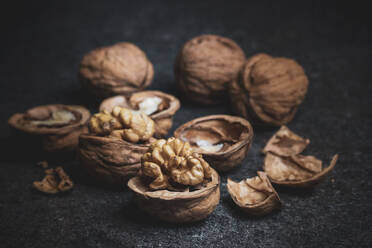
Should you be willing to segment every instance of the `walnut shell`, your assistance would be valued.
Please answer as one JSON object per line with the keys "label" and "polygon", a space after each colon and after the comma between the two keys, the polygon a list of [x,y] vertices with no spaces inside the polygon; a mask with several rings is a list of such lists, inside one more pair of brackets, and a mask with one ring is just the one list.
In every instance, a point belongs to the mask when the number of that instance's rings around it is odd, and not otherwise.
{"label": "walnut shell", "polygon": [[188,192],[179,192],[163,190],[152,191],[139,175],[130,179],[127,186],[134,192],[134,197],[138,207],[142,209],[149,214],[167,222],[180,223],[193,222],[201,220],[205,218],[214,211],[219,202],[220,196],[220,180],[219,176],[215,170],[211,169],[212,171],[211,181],[201,188],[197,190]]}
{"label": "walnut shell", "polygon": [[236,113],[250,120],[256,125],[262,125],[279,126],[287,123],[293,119],[298,107],[303,101],[307,91],[308,85],[308,79],[303,69],[298,63],[291,59],[287,58],[274,58],[265,54],[257,54],[247,60],[241,71],[237,80],[230,84],[230,95],[231,103]]}
{"label": "walnut shell", "polygon": [[[48,152],[67,151],[74,150],[78,144],[78,138],[81,133],[85,133],[88,131],[86,125],[85,125],[90,116],[90,111],[81,106],[73,105],[51,104],[53,105],[48,105],[38,106],[28,110],[24,113],[17,113],[11,116],[8,120],[8,124],[15,129],[28,134],[37,139],[41,139],[42,147],[43,150]],[[52,118],[55,113],[62,113],[69,113],[72,117],[65,121]]]}
{"label": "walnut shell", "polygon": [[134,44],[127,42],[122,42],[110,46],[98,48],[90,52],[84,56],[80,64],[79,77],[83,87],[98,97],[106,97],[121,94],[126,94],[141,90],[149,86],[153,78],[154,72],[153,66],[143,51]]}
{"label": "walnut shell", "polygon": [[228,178],[227,187],[230,195],[235,203],[244,211],[250,214],[255,215],[265,215],[271,212],[276,209],[281,207],[280,199],[277,193],[271,184],[265,172],[257,171],[258,176],[244,180],[238,183],[233,181]]}
{"label": "walnut shell", "polygon": [[267,174],[270,179],[273,183],[287,186],[298,187],[311,187],[318,183],[322,179],[333,169],[338,159],[338,154],[334,155],[329,166],[326,168],[322,168],[322,163],[323,162],[312,156],[294,155],[287,157],[275,155],[275,154],[268,152],[266,155],[264,162],[264,170]]}
{"label": "walnut shell", "polygon": [[246,120],[240,117],[225,115],[212,115],[208,116],[197,118],[182,125],[176,129],[173,135],[181,140],[189,142],[194,151],[203,155],[203,158],[214,168],[219,171],[227,171],[232,169],[242,162],[247,155],[253,139],[253,129],[250,123]]}
{"label": "walnut shell", "polygon": [[141,166],[141,158],[143,154],[145,154],[149,147],[149,143],[141,144],[134,144],[118,138],[97,136],[89,134],[84,134],[79,137],[79,146],[78,153],[81,164],[86,170],[88,174],[101,183],[114,186],[121,186],[126,183],[128,179],[136,175]]}
{"label": "walnut shell", "polygon": [[187,98],[198,103],[209,105],[215,104],[223,100],[229,84],[237,77],[238,73],[245,61],[245,55],[242,49],[231,39],[214,35],[202,35],[194,38],[184,44],[179,53],[175,62],[175,77],[181,89],[185,94]]}
{"label": "walnut shell", "polygon": [[172,125],[172,120],[174,115],[180,107],[180,103],[177,98],[169,94],[164,93],[160,91],[142,91],[134,93],[129,96],[116,96],[108,98],[103,101],[100,106],[100,111],[106,110],[111,111],[116,106],[128,108],[135,110],[139,110],[139,105],[147,99],[152,98],[158,98],[162,100],[157,106],[157,110],[154,112],[147,115],[154,120],[155,124],[155,137],[159,138],[165,136],[168,132]]}

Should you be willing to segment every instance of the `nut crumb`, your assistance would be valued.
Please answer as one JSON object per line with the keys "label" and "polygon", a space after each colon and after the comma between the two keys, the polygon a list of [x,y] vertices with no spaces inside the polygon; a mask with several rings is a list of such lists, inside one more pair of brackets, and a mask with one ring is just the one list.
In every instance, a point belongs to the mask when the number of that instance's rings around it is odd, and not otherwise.
{"label": "nut crumb", "polygon": [[62,167],[55,167],[57,168],[46,169],[45,172],[45,177],[40,181],[36,181],[33,183],[33,187],[40,191],[44,193],[53,194],[64,192],[71,190],[74,184],[70,178],[65,172]]}

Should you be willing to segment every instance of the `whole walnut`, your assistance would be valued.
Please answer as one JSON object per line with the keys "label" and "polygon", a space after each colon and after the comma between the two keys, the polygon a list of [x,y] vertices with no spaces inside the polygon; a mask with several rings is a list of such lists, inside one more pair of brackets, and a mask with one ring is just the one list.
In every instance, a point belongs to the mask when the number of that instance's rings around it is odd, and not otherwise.
{"label": "whole walnut", "polygon": [[298,63],[291,59],[287,58],[274,58],[266,54],[257,54],[247,60],[240,73],[238,78],[230,86],[230,93],[231,103],[236,112],[242,116],[248,119],[257,125],[262,125],[279,126],[287,123],[293,119],[298,107],[303,101],[307,91],[308,85],[308,79],[302,67]]}
{"label": "whole walnut", "polygon": [[175,63],[175,76],[181,89],[189,99],[202,104],[210,105],[215,104],[223,100],[230,83],[234,80],[245,61],[245,55],[243,51],[233,40],[215,35],[201,35],[187,42],[182,48],[179,53]]}
{"label": "whole walnut", "polygon": [[143,51],[134,44],[126,42],[122,42],[111,46],[98,48],[90,52],[84,56],[80,64],[79,78],[84,88],[99,97],[106,97],[121,94],[129,94],[129,93],[141,90],[149,86],[153,78],[154,72],[153,66]]}

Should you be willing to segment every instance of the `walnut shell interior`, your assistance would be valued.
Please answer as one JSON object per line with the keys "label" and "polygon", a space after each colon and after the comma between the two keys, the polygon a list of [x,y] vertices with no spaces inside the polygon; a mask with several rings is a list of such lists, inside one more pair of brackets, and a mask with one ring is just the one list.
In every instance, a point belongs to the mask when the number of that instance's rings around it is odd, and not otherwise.
{"label": "walnut shell interior", "polygon": [[228,179],[227,185],[228,191],[234,202],[244,211],[250,214],[255,215],[263,215],[267,214],[276,209],[281,207],[280,199],[277,193],[271,184],[265,172],[257,171],[258,176],[251,178],[243,180],[238,183]]}
{"label": "walnut shell interior", "polygon": [[108,46],[95,49],[84,56],[80,64],[79,77],[83,87],[98,97],[106,97],[121,94],[127,94],[144,89],[151,83],[154,73],[154,69],[152,64],[149,60],[144,52],[140,48],[133,44],[128,42],[121,42],[110,46]]}
{"label": "walnut shell interior", "polygon": [[189,191],[181,192],[165,190],[158,190],[154,191],[149,188],[148,183],[144,181],[142,177],[138,175],[130,179],[128,183],[128,186],[134,193],[135,200],[139,208],[140,208],[149,214],[158,218],[164,221],[178,223],[193,222],[201,220],[205,218],[214,211],[219,202],[220,196],[220,180],[219,176],[215,170],[211,169],[212,173],[211,180],[201,188],[194,191]]}
{"label": "walnut shell interior", "polygon": [[[139,110],[141,104],[147,101],[147,107],[149,104],[147,99],[156,99],[153,103],[149,105],[155,105],[157,109],[153,112],[148,114],[150,118],[154,119],[155,125],[155,137],[161,137],[165,136],[168,132],[172,125],[172,120],[174,115],[180,107],[180,103],[178,99],[172,95],[168,94],[158,91],[142,91],[134,93],[129,96],[116,96],[108,98],[103,101],[100,106],[100,111],[106,110],[110,111],[116,106],[128,108],[135,110]],[[154,109],[150,106],[149,108]],[[160,101],[160,103],[158,99],[162,100]]]}
{"label": "walnut shell interior", "polygon": [[95,180],[107,185],[116,186],[123,186],[128,180],[128,179],[136,175],[141,166],[141,158],[146,152],[149,149],[150,143],[138,144],[131,143],[124,140],[110,137],[104,137],[88,134],[82,134],[79,138],[79,147],[78,152],[80,163],[90,176],[92,176]]}
{"label": "walnut shell interior", "polygon": [[181,89],[189,100],[199,103],[209,105],[217,104],[223,100],[227,92],[228,86],[236,77],[245,61],[245,55],[242,49],[231,39],[215,35],[202,35],[194,38],[184,44],[177,57],[175,63],[175,77]]}
{"label": "walnut shell interior", "polygon": [[90,111],[81,106],[73,105],[51,104],[53,105],[48,105],[38,106],[28,110],[24,113],[17,113],[11,116],[8,121],[9,125],[15,129],[33,136],[42,138],[43,149],[47,151],[57,151],[66,149],[69,150],[76,148],[78,143],[78,136],[82,133],[87,132],[87,128],[85,125],[90,116]]}
{"label": "walnut shell interior", "polygon": [[192,148],[198,153],[202,154],[204,159],[209,162],[211,166],[219,171],[227,171],[233,168],[243,161],[243,159],[247,156],[253,137],[253,129],[249,122],[243,118],[226,115],[211,115],[192,120],[182,125],[174,131],[174,136],[183,141],[189,142]]}

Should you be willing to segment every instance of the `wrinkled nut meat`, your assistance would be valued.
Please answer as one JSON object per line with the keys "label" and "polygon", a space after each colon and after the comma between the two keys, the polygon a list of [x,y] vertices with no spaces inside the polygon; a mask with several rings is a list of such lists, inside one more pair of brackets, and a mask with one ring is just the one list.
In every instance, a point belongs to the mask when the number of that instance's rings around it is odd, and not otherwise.
{"label": "wrinkled nut meat", "polygon": [[298,154],[302,152],[307,146],[310,142],[310,140],[309,139],[305,139],[301,137],[294,133],[285,126],[282,126],[277,133],[274,134],[270,139],[266,145],[263,150],[263,153],[267,153],[269,152],[274,153],[280,156],[289,156]]}
{"label": "wrinkled nut meat", "polygon": [[45,172],[46,176],[44,177],[42,181],[36,181],[33,183],[33,187],[38,190],[45,193],[51,194],[55,194],[68,191],[72,189],[74,184],[73,183],[69,177],[64,171],[62,167],[57,167],[53,169],[46,169]]}
{"label": "wrinkled nut meat", "polygon": [[135,200],[140,208],[149,214],[165,221],[178,223],[193,222],[206,218],[209,214],[213,212],[219,202],[220,196],[220,191],[219,186],[220,180],[216,171],[209,167],[208,163],[203,160],[201,156],[193,151],[188,144],[174,138],[166,140],[159,140],[152,144],[148,152],[143,156],[142,161],[141,173],[129,180],[128,186],[135,194]]}
{"label": "wrinkled nut meat", "polygon": [[87,133],[86,123],[90,116],[90,112],[85,108],[81,106],[55,104],[53,105],[47,105],[35,107],[23,113],[17,113],[11,116],[8,121],[9,125],[19,131],[29,134],[33,137],[42,140],[42,149],[48,152],[53,152],[65,150],[74,150],[78,144],[78,138],[81,133]]}
{"label": "wrinkled nut meat", "polygon": [[217,171],[227,171],[232,169],[242,162],[247,155],[253,138],[253,129],[249,122],[243,118],[226,115],[211,115],[192,120],[182,125],[174,132],[174,136],[185,142],[189,142],[193,150],[203,155],[206,161],[210,163]]}
{"label": "wrinkled nut meat", "polygon": [[229,84],[237,77],[238,73],[245,61],[245,55],[243,51],[233,40],[215,35],[201,35],[187,42],[181,49],[177,57],[175,64],[175,74],[176,80],[188,99],[203,104],[211,105],[217,103],[223,99],[226,94]]}
{"label": "wrinkled nut meat", "polygon": [[265,54],[258,54],[248,59],[240,72],[239,77],[230,86],[230,95],[232,106],[238,114],[252,121],[254,125],[262,125],[279,126],[288,123],[293,119],[298,107],[303,101],[307,91],[308,85],[308,79],[303,69],[298,63],[291,59],[285,58],[274,58]]}
{"label": "wrinkled nut meat", "polygon": [[79,77],[83,87],[99,97],[106,97],[121,94],[127,94],[144,89],[149,86],[153,78],[154,72],[153,66],[143,51],[134,44],[126,42],[122,42],[111,46],[98,48],[90,52],[84,56],[80,64]]}
{"label": "wrinkled nut meat", "polygon": [[104,184],[115,186],[122,186],[132,177],[136,175],[141,166],[141,158],[147,151],[153,138],[151,137],[154,132],[154,122],[143,113],[136,113],[128,109],[116,107],[110,112],[104,111],[93,116],[89,122],[90,133],[79,136],[79,147],[78,151],[81,164],[86,170],[90,176]]}
{"label": "wrinkled nut meat", "polygon": [[228,191],[234,202],[244,211],[250,214],[255,215],[264,215],[269,213],[276,209],[281,207],[280,199],[277,193],[271,184],[265,173],[258,171],[258,176],[251,178],[243,180],[238,183],[228,179],[227,185]]}
{"label": "wrinkled nut meat", "polygon": [[94,134],[104,136],[109,136],[123,139],[129,142],[136,143],[140,141],[148,141],[153,135],[155,130],[154,128],[154,121],[145,114],[138,112],[133,111],[129,109],[116,106],[111,112],[111,113],[105,110],[97,114],[93,115],[89,122],[89,131]]}
{"label": "wrinkled nut meat", "polygon": [[174,115],[180,107],[180,103],[178,99],[171,95],[158,91],[142,91],[134,93],[127,97],[125,96],[117,96],[108,98],[103,101],[100,106],[100,111],[106,110],[110,112],[116,106],[127,108],[137,111],[142,112],[149,116],[155,123],[155,132],[154,136],[159,138],[165,136],[168,132],[172,125],[172,120]]}
{"label": "wrinkled nut meat", "polygon": [[322,168],[322,161],[321,161],[313,156],[293,155],[288,157],[278,156],[271,153],[267,153],[264,162],[264,169],[268,176],[273,183],[283,185],[297,187],[311,187],[317,183],[326,176],[327,173],[331,171],[334,167],[338,158],[338,154],[334,155],[329,166],[326,168]]}
{"label": "wrinkled nut meat", "polygon": [[180,139],[170,138],[167,140],[161,139],[151,144],[150,150],[142,158],[141,162],[142,164],[141,171],[143,175],[154,180],[149,184],[149,188],[153,190],[166,189],[172,189],[171,182],[182,185],[189,186],[194,186],[202,183],[206,179],[211,179],[211,169],[206,161],[202,157],[202,156],[192,150],[189,143],[178,140]]}

